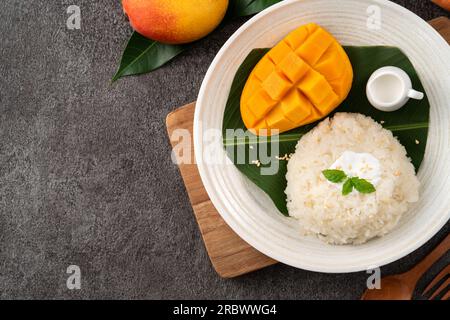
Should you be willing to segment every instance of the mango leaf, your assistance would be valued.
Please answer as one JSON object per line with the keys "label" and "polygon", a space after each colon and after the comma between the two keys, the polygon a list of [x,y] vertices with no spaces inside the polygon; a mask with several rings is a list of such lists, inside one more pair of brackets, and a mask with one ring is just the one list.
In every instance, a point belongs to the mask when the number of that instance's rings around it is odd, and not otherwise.
{"label": "mango leaf", "polygon": [[[399,48],[382,46],[364,47],[344,46],[352,64],[354,73],[353,85],[348,97],[334,112],[352,112],[361,113],[371,117],[382,124],[387,129],[391,130],[405,148],[417,172],[423,159],[428,135],[429,115],[429,102],[427,96],[422,100],[411,100],[400,110],[393,112],[382,112],[372,107],[368,101],[365,92],[365,86],[371,74],[378,68],[390,65],[400,67],[408,73],[416,90],[425,91],[415,70],[407,56]],[[287,161],[277,159],[278,156],[288,155],[294,152],[296,144],[300,138],[318,123],[308,125],[283,133],[276,137],[279,142],[279,155],[271,155],[273,161],[278,161],[279,167],[275,175],[262,175],[261,170],[268,165],[262,164],[258,166],[251,162],[250,155],[257,146],[262,143],[266,144],[269,155],[271,139],[263,140],[249,133],[247,138],[226,138],[226,129],[246,129],[240,114],[240,98],[243,88],[250,73],[256,64],[269,49],[254,49],[247,57],[238,69],[231,87],[223,118],[223,143],[230,158],[241,172],[268,195],[282,214],[288,215],[286,204],[286,196],[284,192],[287,184],[285,177],[287,170]],[[244,147],[246,158],[246,163],[238,163],[233,155],[237,152],[238,147]]]}
{"label": "mango leaf", "polygon": [[188,46],[184,45],[170,45],[151,40],[148,39],[136,32],[134,32],[128,42],[123,54],[119,68],[113,78],[112,83],[122,77],[150,72],[160,67],[185,50]]}
{"label": "mango leaf", "polygon": [[231,0],[229,6],[230,4],[229,12],[234,16],[246,16],[254,14],[259,12],[283,0]]}

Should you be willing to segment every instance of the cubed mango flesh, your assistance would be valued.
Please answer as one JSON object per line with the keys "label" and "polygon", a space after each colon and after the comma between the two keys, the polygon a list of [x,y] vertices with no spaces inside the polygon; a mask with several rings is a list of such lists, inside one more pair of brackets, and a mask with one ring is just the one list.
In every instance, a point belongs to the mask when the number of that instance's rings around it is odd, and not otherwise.
{"label": "cubed mango flesh", "polygon": [[353,79],[353,70],[349,58],[344,50],[334,37],[323,28],[314,23],[310,23],[294,30],[264,56],[258,63],[248,78],[241,97],[240,106],[242,118],[247,128],[256,134],[270,134],[271,130],[281,133],[318,120],[326,116],[345,100],[351,88]]}

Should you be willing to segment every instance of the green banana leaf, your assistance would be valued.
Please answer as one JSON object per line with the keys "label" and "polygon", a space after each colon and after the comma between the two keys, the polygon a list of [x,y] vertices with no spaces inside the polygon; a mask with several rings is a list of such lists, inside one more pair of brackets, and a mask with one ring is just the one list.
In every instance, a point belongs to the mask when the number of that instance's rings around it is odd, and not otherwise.
{"label": "green banana leaf", "polygon": [[[353,66],[354,76],[352,88],[347,99],[333,112],[357,112],[371,117],[376,121],[382,123],[383,127],[392,131],[406,149],[417,172],[424,156],[428,132],[430,106],[427,96],[422,100],[411,100],[400,110],[393,112],[385,112],[379,111],[371,106],[366,97],[365,88],[370,75],[377,69],[384,66],[396,66],[406,71],[411,78],[414,88],[419,91],[425,92],[418,75],[408,57],[399,48],[382,46],[360,47],[348,46],[344,48],[348,55]],[[240,98],[243,88],[250,73],[261,58],[269,49],[254,49],[244,61],[238,70],[233,81],[224,114],[223,123],[223,142],[229,157],[240,171],[267,194],[272,200],[281,213],[287,216],[286,197],[284,192],[287,183],[285,177],[287,169],[287,161],[274,158],[271,161],[279,161],[279,169],[275,175],[262,175],[261,170],[265,165],[258,166],[252,163],[251,155],[256,144],[266,143],[270,155],[270,138],[265,140],[251,134],[246,138],[226,138],[226,129],[246,129],[240,114]],[[317,122],[281,134],[276,137],[279,141],[279,156],[288,155],[294,152],[296,144],[301,137],[315,126]],[[233,156],[243,144],[247,161],[242,164]]]}

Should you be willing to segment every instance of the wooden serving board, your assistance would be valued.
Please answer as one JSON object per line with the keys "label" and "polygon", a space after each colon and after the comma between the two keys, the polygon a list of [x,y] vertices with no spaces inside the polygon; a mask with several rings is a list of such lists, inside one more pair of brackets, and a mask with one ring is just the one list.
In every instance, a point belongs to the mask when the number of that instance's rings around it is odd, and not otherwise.
{"label": "wooden serving board", "polygon": [[[196,218],[209,256],[213,266],[220,276],[226,278],[230,278],[254,271],[276,263],[276,261],[264,255],[252,247],[244,241],[226,224],[217,211],[210,200],[203,186],[196,164],[194,164],[194,154],[192,138],[193,120],[195,107],[195,103],[191,103],[172,112],[166,117],[166,124],[170,140],[173,147],[177,146],[180,142],[178,136],[173,134],[176,129],[185,129],[190,133],[191,145],[191,153],[190,157],[192,164],[179,164],[180,172],[183,178],[190,201]],[[430,21],[430,24],[450,43],[450,20],[444,16]]]}

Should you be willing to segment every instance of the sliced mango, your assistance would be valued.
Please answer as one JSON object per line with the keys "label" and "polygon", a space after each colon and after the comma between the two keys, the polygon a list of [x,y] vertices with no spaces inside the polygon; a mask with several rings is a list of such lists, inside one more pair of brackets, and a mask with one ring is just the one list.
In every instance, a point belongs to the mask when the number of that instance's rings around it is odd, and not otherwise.
{"label": "sliced mango", "polygon": [[260,89],[259,91],[252,95],[248,102],[249,111],[259,119],[263,118],[277,103],[278,102],[274,100],[270,98],[270,97],[264,89]]}
{"label": "sliced mango", "polygon": [[272,72],[261,85],[270,98],[276,101],[281,100],[291,88],[292,84],[282,73]]}
{"label": "sliced mango", "polygon": [[281,108],[274,108],[277,109],[281,109],[283,112],[285,117],[295,124],[296,126],[302,123],[302,121],[306,119],[311,113],[314,107],[305,95],[299,90],[291,90],[289,94],[281,102]]}
{"label": "sliced mango", "polygon": [[241,98],[241,113],[243,121],[247,128],[256,134],[268,134],[272,131],[284,132],[321,119],[331,112],[348,96],[353,80],[353,70],[349,58],[342,47],[333,36],[323,28],[314,23],[310,23],[295,30],[268,52],[258,63],[250,75],[244,88]]}

